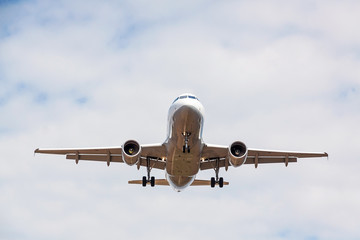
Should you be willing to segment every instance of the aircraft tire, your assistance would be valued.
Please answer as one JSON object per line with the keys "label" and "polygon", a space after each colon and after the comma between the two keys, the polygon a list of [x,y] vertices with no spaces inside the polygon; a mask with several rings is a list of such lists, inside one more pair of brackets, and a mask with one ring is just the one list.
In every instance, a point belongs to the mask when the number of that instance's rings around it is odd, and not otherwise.
{"label": "aircraft tire", "polygon": [[147,181],[147,180],[146,176],[143,176],[142,181],[142,186],[145,187],[146,187]]}
{"label": "aircraft tire", "polygon": [[150,180],[151,186],[152,187],[156,186],[155,185],[155,178],[153,175]]}
{"label": "aircraft tire", "polygon": [[214,188],[215,186],[215,179],[213,176],[211,179],[211,187]]}
{"label": "aircraft tire", "polygon": [[223,185],[224,182],[222,177],[220,177],[219,180],[219,187],[222,188],[224,184]]}

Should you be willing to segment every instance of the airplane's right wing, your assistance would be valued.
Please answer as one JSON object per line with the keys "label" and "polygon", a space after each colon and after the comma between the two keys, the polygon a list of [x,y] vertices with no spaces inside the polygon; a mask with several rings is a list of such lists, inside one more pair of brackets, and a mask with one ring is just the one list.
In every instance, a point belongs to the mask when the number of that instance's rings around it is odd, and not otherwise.
{"label": "airplane's right wing", "polygon": [[[283,163],[287,166],[289,162],[297,162],[297,158],[307,158],[324,157],[328,157],[328,154],[325,152],[303,152],[287,151],[267,150],[248,148],[248,152],[246,160],[244,164],[254,164],[257,168],[258,164],[273,163]],[[224,167],[227,169],[230,164],[228,159],[229,149],[227,146],[213,145],[206,144],[203,149],[202,154],[202,160],[200,166],[201,170],[213,169],[218,166],[219,168]]]}

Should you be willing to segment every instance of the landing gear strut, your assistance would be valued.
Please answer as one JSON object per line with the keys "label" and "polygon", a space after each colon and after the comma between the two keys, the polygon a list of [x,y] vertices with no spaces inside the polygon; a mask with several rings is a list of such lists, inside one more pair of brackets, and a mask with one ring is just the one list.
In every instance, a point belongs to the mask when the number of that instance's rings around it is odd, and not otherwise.
{"label": "landing gear strut", "polygon": [[184,140],[183,152],[184,154],[187,150],[188,153],[190,153],[190,146],[188,144],[189,140],[189,136],[192,134],[189,132],[185,132],[181,134],[183,135],[185,139]]}
{"label": "landing gear strut", "polygon": [[220,188],[222,188],[224,184],[223,178],[221,176],[219,179],[219,168],[220,170],[219,163],[219,159],[216,159],[216,164],[214,168],[216,178],[212,177],[211,180],[211,187],[214,188],[217,182],[217,184],[218,184]]}
{"label": "landing gear strut", "polygon": [[153,176],[150,177],[150,173],[152,169],[152,167],[150,167],[150,158],[147,158],[147,177],[145,176],[143,176],[142,181],[142,186],[145,187],[149,181],[152,188],[153,187],[155,186],[155,177]]}

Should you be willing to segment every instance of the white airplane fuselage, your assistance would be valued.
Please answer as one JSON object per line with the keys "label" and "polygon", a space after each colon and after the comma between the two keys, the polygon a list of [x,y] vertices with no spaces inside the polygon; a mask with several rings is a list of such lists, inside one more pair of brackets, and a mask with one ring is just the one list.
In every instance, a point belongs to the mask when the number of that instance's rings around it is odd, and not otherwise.
{"label": "white airplane fuselage", "polygon": [[203,147],[202,134],[204,119],[204,107],[197,98],[193,98],[181,96],[176,100],[174,101],[169,110],[168,117],[168,134],[165,143],[167,150],[166,177],[170,185],[176,190],[180,191],[190,185],[194,180],[200,168],[201,151]]}

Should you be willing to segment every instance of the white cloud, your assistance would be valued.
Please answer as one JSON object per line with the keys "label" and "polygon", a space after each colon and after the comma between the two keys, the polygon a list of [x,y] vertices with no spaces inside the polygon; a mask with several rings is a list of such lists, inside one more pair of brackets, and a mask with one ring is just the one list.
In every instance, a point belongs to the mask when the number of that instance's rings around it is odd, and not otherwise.
{"label": "white cloud", "polygon": [[[243,239],[357,239],[360,235],[357,225],[360,203],[357,151],[360,140],[359,83],[358,32],[354,30],[358,21],[359,4],[352,1],[303,2],[268,1],[184,2],[175,4],[164,1],[108,2],[41,1],[37,2],[22,2],[0,6],[0,144],[2,152],[0,174],[0,235],[2,239],[128,238],[137,239],[148,237],[160,239],[231,238],[238,235]],[[224,189],[190,188],[179,194],[168,188],[145,188],[127,185],[127,180],[140,178],[146,171],[118,164],[80,162],[78,166],[60,156],[32,156],[36,147],[76,147],[118,145],[131,138],[143,143],[159,142],[165,139],[167,109],[174,98],[182,92],[195,92],[207,109],[203,139],[210,143],[227,144],[236,139],[245,141],[250,147],[330,152],[330,160],[302,160],[286,168],[282,165],[261,166],[257,169],[247,166],[220,173],[232,184]],[[199,178],[210,178],[213,172],[199,172]],[[163,171],[153,171],[156,177],[163,178]]]}

